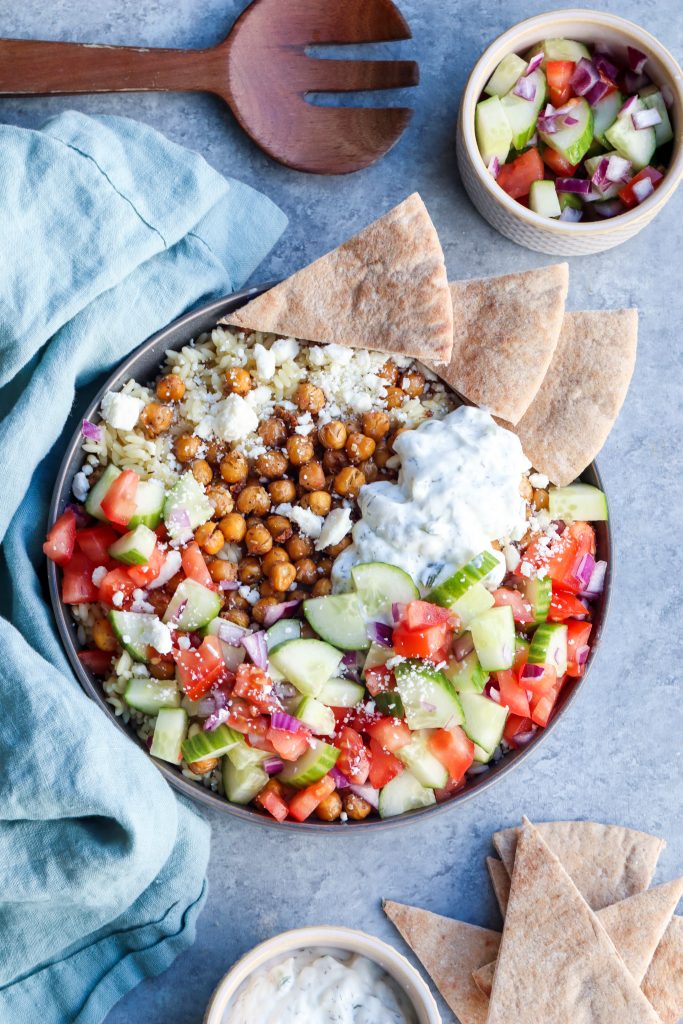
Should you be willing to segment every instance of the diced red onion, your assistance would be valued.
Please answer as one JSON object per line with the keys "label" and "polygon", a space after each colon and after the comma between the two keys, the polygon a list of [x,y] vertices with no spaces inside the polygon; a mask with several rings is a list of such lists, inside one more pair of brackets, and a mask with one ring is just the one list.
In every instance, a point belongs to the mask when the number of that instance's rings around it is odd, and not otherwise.
{"label": "diced red onion", "polygon": [[102,438],[102,428],[86,419],[85,418],[82,422],[81,434],[87,439],[99,442]]}
{"label": "diced red onion", "polygon": [[534,81],[522,75],[517,81],[513,89],[513,94],[528,101],[533,101],[536,96],[536,85]]}
{"label": "diced red onion", "polygon": [[367,632],[368,636],[372,642],[383,647],[392,647],[392,627],[378,621],[374,621],[367,624]]}
{"label": "diced red onion", "polygon": [[582,589],[586,588],[589,583],[596,565],[595,559],[591,553],[588,552],[581,556],[574,568],[573,573],[574,578],[580,583]]}
{"label": "diced red onion", "polygon": [[82,505],[74,503],[68,503],[65,507],[65,511],[71,511],[75,516],[77,527],[81,528],[87,525],[89,518]]}
{"label": "diced red onion", "polygon": [[599,72],[593,63],[586,58],[582,57],[577,64],[571,78],[570,83],[574,93],[581,96],[585,96],[600,79]]}
{"label": "diced red onion", "polygon": [[623,212],[623,205],[618,199],[614,199],[598,203],[593,208],[597,216],[605,218],[611,218]]}
{"label": "diced red onion", "polygon": [[641,74],[643,71],[648,59],[647,55],[636,48],[627,45],[627,59],[630,70],[637,74]]}
{"label": "diced red onion", "polygon": [[523,74],[524,76],[528,76],[534,72],[541,64],[545,55],[543,50],[541,52],[532,57],[529,62]]}
{"label": "diced red onion", "polygon": [[428,712],[432,712],[436,710],[436,705],[424,700],[420,700],[420,705],[422,709]]}
{"label": "diced red onion", "polygon": [[284,712],[274,712],[271,716],[271,724],[272,728],[292,733],[297,733],[307,727],[300,720]]}
{"label": "diced red onion", "polygon": [[601,158],[591,179],[591,183],[598,189],[602,190],[604,185],[606,184],[607,172],[609,162],[607,158]]}
{"label": "diced red onion", "polygon": [[465,632],[453,642],[453,653],[456,660],[461,661],[474,650],[474,643],[470,632]]}
{"label": "diced red onion", "polygon": [[575,125],[579,123],[579,120],[571,114],[564,115],[563,122],[565,127],[570,127]]}
{"label": "diced red onion", "polygon": [[631,119],[635,129],[640,130],[653,127],[658,124],[661,124],[662,120],[660,113],[655,107],[650,109],[638,110],[631,115]]}
{"label": "diced red onion", "polygon": [[654,184],[648,176],[634,183],[631,187],[634,194],[639,204],[640,203],[654,192]]}
{"label": "diced red onion", "polygon": [[596,52],[593,62],[597,70],[601,72],[615,84],[619,76],[619,71],[615,64],[602,52]]}
{"label": "diced red onion", "polygon": [[218,639],[233,647],[242,646],[242,642],[245,632],[243,628],[227,620],[222,620],[218,626]]}
{"label": "diced red onion", "polygon": [[500,692],[497,688],[493,687],[492,686],[488,694],[489,699],[493,700],[496,703],[500,704],[501,699]]}
{"label": "diced red onion", "polygon": [[536,734],[536,728],[533,728],[525,732],[515,735],[512,739],[512,741],[516,747],[521,747],[526,745],[533,739]]}
{"label": "diced red onion", "polygon": [[239,589],[240,585],[239,581],[229,580],[221,580],[218,584],[219,590],[224,591],[233,591]]}
{"label": "diced red onion", "polygon": [[267,606],[264,612],[264,625],[268,628],[281,619],[286,617],[290,617],[292,612],[301,604],[301,600],[293,600],[279,603],[275,605]]}
{"label": "diced red onion", "polygon": [[342,664],[346,667],[351,667],[356,668],[358,664],[358,655],[356,651],[348,651],[343,655],[342,660]]}
{"label": "diced red onion", "polygon": [[580,195],[589,195],[591,191],[591,183],[588,179],[566,178],[557,178],[555,184],[557,192],[562,192]]}
{"label": "diced red onion", "polygon": [[489,764],[484,764],[474,763],[467,771],[467,775],[471,776],[475,776],[483,773],[489,770]]}
{"label": "diced red onion", "polygon": [[600,78],[585,95],[584,97],[591,107],[594,107],[606,95],[610,88],[609,84],[601,79]]}
{"label": "diced red onion", "polygon": [[582,220],[583,216],[583,211],[569,206],[566,206],[561,213],[559,219],[566,222],[578,222]]}
{"label": "diced red onion", "polygon": [[329,774],[335,783],[337,789],[344,789],[350,786],[349,780],[340,770],[334,767],[330,770]]}
{"label": "diced red onion", "polygon": [[636,106],[638,102],[638,97],[634,95],[629,96],[620,109],[618,115],[619,117],[624,116],[631,113]]}
{"label": "diced red onion", "polygon": [[596,561],[594,569],[587,587],[579,593],[581,597],[585,597],[592,598],[597,596],[603,592],[607,566],[607,561]]}
{"label": "diced red onion", "polygon": [[191,520],[187,508],[179,507],[172,510],[169,516],[169,522],[172,526],[176,526],[182,529],[187,529],[191,528]]}
{"label": "diced red onion", "polygon": [[403,616],[405,609],[406,605],[403,603],[398,603],[394,602],[392,605],[392,616],[394,623],[398,623]]}
{"label": "diced red onion", "polygon": [[611,155],[608,160],[608,164],[606,174],[606,178],[612,183],[624,182],[628,179],[631,169],[631,162],[628,160],[618,155]]}
{"label": "diced red onion", "polygon": [[587,662],[590,651],[589,645],[583,645],[576,649],[576,660],[578,665],[583,665]]}
{"label": "diced red onion", "polygon": [[488,171],[492,176],[495,181],[498,176],[500,169],[500,162],[497,156],[493,156],[488,165]]}
{"label": "diced red onion", "polygon": [[555,115],[546,115],[548,114],[539,116],[537,123],[538,130],[545,134],[554,134],[559,130],[559,126],[557,118]]}
{"label": "diced red onion", "polygon": [[200,718],[209,718],[217,709],[214,699],[211,697],[207,697],[195,702],[195,705],[193,709],[193,714]]}
{"label": "diced red onion", "polygon": [[284,766],[284,763],[281,758],[276,755],[272,755],[262,762],[262,766],[268,775],[276,774],[282,770]]}
{"label": "diced red onion", "polygon": [[349,786],[351,792],[365,800],[375,809],[378,809],[379,799],[379,790],[369,785],[359,785],[351,783]]}
{"label": "diced red onion", "polygon": [[148,589],[153,590],[164,586],[172,577],[176,575],[180,568],[182,563],[182,557],[179,551],[175,550],[168,550],[160,572],[156,579],[152,581],[148,584]]}
{"label": "diced red onion", "polygon": [[213,731],[220,725],[228,719],[230,713],[228,708],[220,708],[206,719],[203,727],[204,731]]}
{"label": "diced red onion", "polygon": [[638,93],[647,86],[651,84],[650,78],[645,74],[636,74],[628,70],[624,75],[624,88],[627,93],[632,94]]}
{"label": "diced red onion", "polygon": [[522,680],[528,679],[532,680],[537,679],[543,676],[545,669],[543,665],[533,664],[526,663],[523,667],[520,678]]}
{"label": "diced red onion", "polygon": [[172,625],[179,620],[187,605],[188,601],[187,599],[183,599],[168,622]]}
{"label": "diced red onion", "polygon": [[263,670],[267,670],[268,666],[268,657],[266,636],[264,631],[260,631],[250,634],[243,634],[241,644],[255,665]]}

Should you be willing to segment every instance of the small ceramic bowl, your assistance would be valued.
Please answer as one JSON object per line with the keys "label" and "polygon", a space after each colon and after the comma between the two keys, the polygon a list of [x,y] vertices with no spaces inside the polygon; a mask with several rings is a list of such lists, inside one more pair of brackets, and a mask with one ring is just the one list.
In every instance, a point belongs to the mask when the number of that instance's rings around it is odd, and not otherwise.
{"label": "small ceramic bowl", "polygon": [[406,994],[415,1012],[418,1024],[442,1024],[442,1019],[430,990],[420,975],[405,958],[392,947],[373,936],[360,931],[340,927],[320,926],[287,931],[276,936],[257,946],[238,960],[218,985],[208,1005],[203,1024],[230,1024],[226,1012],[242,983],[255,971],[267,964],[274,963],[299,950],[322,947],[362,955],[380,965],[395,981]]}
{"label": "small ceramic bowl", "polygon": [[[568,9],[538,15],[516,25],[500,36],[487,48],[471,72],[462,97],[457,130],[457,155],[460,174],[469,197],[481,215],[503,235],[528,248],[553,255],[572,256],[596,253],[619,245],[635,235],[653,219],[673,195],[683,175],[683,74],[675,59],[657,39],[630,21],[605,12],[577,9]],[[502,58],[512,52],[521,54],[545,38],[572,38],[585,44],[606,43],[616,47],[633,46],[648,55],[647,71],[657,85],[667,87],[673,99],[670,115],[674,132],[672,159],[659,189],[634,209],[604,221],[574,223],[550,219],[535,213],[508,196],[497,184],[488,171],[480,155],[475,136],[475,107],[490,76]]]}

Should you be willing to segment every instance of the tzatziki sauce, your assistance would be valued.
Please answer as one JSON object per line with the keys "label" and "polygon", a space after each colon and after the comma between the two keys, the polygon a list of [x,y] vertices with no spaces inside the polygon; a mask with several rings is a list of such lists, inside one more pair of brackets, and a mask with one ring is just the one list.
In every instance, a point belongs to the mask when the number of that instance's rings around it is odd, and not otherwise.
{"label": "tzatziki sauce", "polygon": [[312,948],[298,951],[273,965],[256,970],[241,986],[232,1005],[226,1011],[223,1024],[417,1024],[416,1015],[402,989],[379,965],[364,956],[331,949]]}
{"label": "tzatziki sauce", "polygon": [[337,557],[331,574],[335,590],[347,589],[352,565],[376,560],[403,568],[419,587],[426,589],[443,580],[484,550],[491,550],[501,565],[485,582],[490,586],[498,586],[506,570],[502,555],[491,547],[491,541],[519,540],[527,529],[525,505],[519,491],[521,476],[531,468],[516,434],[497,425],[489,413],[474,407],[462,406],[441,419],[428,419],[414,429],[402,431],[393,445],[401,463],[398,482],[380,481],[361,487],[358,500],[361,517],[352,530],[353,543]]}

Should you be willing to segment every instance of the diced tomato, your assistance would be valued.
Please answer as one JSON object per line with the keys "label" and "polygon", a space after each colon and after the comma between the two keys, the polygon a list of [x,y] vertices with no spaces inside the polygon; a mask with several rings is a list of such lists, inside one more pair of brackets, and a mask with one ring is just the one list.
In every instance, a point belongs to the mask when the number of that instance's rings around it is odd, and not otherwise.
{"label": "diced tomato", "polygon": [[542,674],[535,677],[522,676],[520,670],[520,685],[525,691],[528,690],[535,695],[541,695],[547,693],[556,685],[557,677],[557,672],[552,666],[545,665],[540,666],[543,670]]}
{"label": "diced tomato", "polygon": [[97,649],[79,650],[78,657],[84,666],[95,675],[104,676],[109,674],[111,670],[112,653]]}
{"label": "diced tomato", "polygon": [[[133,581],[125,568],[121,567],[109,571],[102,581],[99,588],[99,600],[114,608],[129,608],[133,600],[133,593],[138,585]],[[114,601],[115,594],[122,594],[122,602],[119,604]]]}
{"label": "diced tomato", "polygon": [[528,196],[532,182],[544,179],[544,164],[537,147],[532,147],[510,163],[501,165],[496,181],[512,198],[517,199]]}
{"label": "diced tomato", "polygon": [[352,782],[361,785],[367,781],[370,767],[369,761],[362,738],[358,732],[349,726],[344,726],[334,742],[341,752],[335,766]]}
{"label": "diced tomato", "polygon": [[449,777],[449,779],[445,787],[434,790],[436,800],[440,803],[445,801],[464,788],[466,781],[466,776],[463,776],[459,779],[453,779]]}
{"label": "diced tomato", "polygon": [[394,753],[411,742],[411,732],[406,722],[390,717],[385,717],[368,725],[366,730],[369,736],[389,752]]}
{"label": "diced tomato", "polygon": [[236,697],[231,697],[228,706],[228,715],[226,722],[230,727],[245,735],[252,734],[266,735],[269,728],[269,719],[263,716],[248,702]]}
{"label": "diced tomato", "polygon": [[632,208],[638,205],[638,199],[633,187],[636,183],[645,179],[649,178],[653,185],[655,190],[660,186],[664,174],[652,167],[647,166],[638,173],[626,184],[619,190],[618,195],[621,200],[628,208]]}
{"label": "diced tomato", "polygon": [[553,590],[550,607],[548,614],[548,620],[552,622],[562,622],[570,618],[583,617],[587,615],[587,610],[580,600],[572,594],[562,591],[553,584]]}
{"label": "diced tomato", "polygon": [[562,534],[549,540],[547,537],[533,539],[523,552],[520,564],[515,571],[516,575],[522,576],[521,567],[528,562],[534,569],[546,569],[547,577],[565,587],[565,579],[569,578],[576,564],[578,552],[578,545],[576,540],[569,531],[565,530]]}
{"label": "diced tomato", "polygon": [[64,567],[62,585],[62,601],[67,604],[76,604],[97,601],[99,597],[99,591],[92,581],[92,574],[96,566],[81,552],[75,549],[68,564]]}
{"label": "diced tomato", "polygon": [[147,585],[155,580],[159,575],[166,559],[166,551],[156,543],[149,560],[146,564],[130,566],[127,570],[130,577],[135,583],[137,587],[143,588]]}
{"label": "diced tomato", "polygon": [[512,607],[514,621],[520,624],[526,625],[534,622],[535,618],[530,604],[519,591],[509,588],[500,587],[493,592],[494,604],[497,606],[503,606],[508,605]]}
{"label": "diced tomato", "polygon": [[309,749],[308,741],[311,735],[306,729],[295,733],[280,729],[275,729],[271,726],[266,734],[266,738],[272,745],[278,755],[284,760],[295,761]]}
{"label": "diced tomato", "polygon": [[568,532],[575,540],[577,544],[577,551],[578,557],[588,553],[595,555],[596,551],[596,543],[595,530],[589,523],[581,521],[575,521],[567,527]]}
{"label": "diced tomato", "polygon": [[110,562],[109,547],[119,539],[119,534],[108,525],[101,524],[96,526],[86,528],[78,531],[76,535],[76,543],[79,549],[97,566],[106,565]]}
{"label": "diced tomato", "polygon": [[585,668],[585,662],[581,665],[577,659],[577,652],[588,644],[588,640],[592,629],[592,624],[588,622],[571,621],[567,623],[567,652],[568,656],[567,675],[573,678],[579,678],[584,674]]}
{"label": "diced tomato", "polygon": [[274,683],[270,676],[257,665],[242,663],[237,667],[236,678],[233,692],[236,696],[244,698],[255,706],[260,711],[264,713],[271,713],[282,710],[281,704],[274,692]]}
{"label": "diced tomato", "polygon": [[76,539],[76,517],[73,510],[67,509],[56,521],[48,533],[46,540],[43,545],[43,551],[47,557],[63,567],[72,558]]}
{"label": "diced tomato", "polygon": [[336,727],[338,732],[343,726],[347,725],[359,732],[365,732],[369,725],[377,721],[382,717],[381,713],[375,709],[371,711],[367,711],[367,705],[363,704],[359,704],[352,708],[338,708],[332,707],[331,709],[335,717]]}
{"label": "diced tomato", "polygon": [[555,150],[549,146],[545,146],[542,154],[544,163],[553,173],[559,177],[572,177],[577,169],[578,165],[572,165],[568,160]]}
{"label": "diced tomato", "polygon": [[380,693],[395,688],[395,679],[393,671],[382,664],[365,670],[365,684],[368,691],[373,697]]}
{"label": "diced tomato", "polygon": [[369,784],[376,789],[380,789],[403,771],[404,765],[395,755],[387,750],[375,739],[370,740],[370,768],[368,778]]}
{"label": "diced tomato", "polygon": [[546,61],[546,76],[550,101],[554,107],[563,106],[573,95],[571,80],[576,67],[575,62],[563,60]]}
{"label": "diced tomato", "polygon": [[513,661],[513,669],[519,675],[528,658],[529,646],[527,645],[523,645],[516,648]]}
{"label": "diced tomato", "polygon": [[290,812],[287,804],[273,789],[269,789],[267,783],[266,786],[256,797],[254,801],[258,804],[278,821],[284,821]]}
{"label": "diced tomato", "polygon": [[449,623],[454,626],[458,625],[457,618],[447,609],[426,601],[414,600],[407,604],[401,618],[410,630],[419,630],[444,623]]}
{"label": "diced tomato", "polygon": [[299,792],[290,800],[289,813],[297,821],[303,821],[336,789],[334,780],[327,774],[322,779]]}
{"label": "diced tomato", "polygon": [[563,676],[551,689],[544,693],[535,695],[531,702],[531,716],[533,723],[542,727],[546,726],[548,722],[563,684],[564,678]]}
{"label": "diced tomato", "polygon": [[430,736],[428,740],[428,746],[431,752],[444,766],[453,780],[461,779],[474,760],[474,744],[458,725],[450,729],[436,729]]}
{"label": "diced tomato", "polygon": [[[517,736],[526,733],[531,729],[533,724],[530,717],[523,717],[519,715],[511,713],[508,717],[504,728],[503,737],[510,745],[515,745],[515,740]],[[529,716],[532,711],[529,710]]]}
{"label": "diced tomato", "polygon": [[216,636],[206,636],[198,649],[179,650],[173,654],[176,663],[178,678],[185,693],[190,700],[198,700],[210,690],[225,666],[220,642]]}
{"label": "diced tomato", "polygon": [[438,624],[424,629],[414,630],[409,629],[405,623],[401,622],[393,631],[392,645],[396,653],[405,657],[413,657],[431,660],[437,664],[446,658],[449,650],[453,631],[452,627],[447,623]]}
{"label": "diced tomato", "polygon": [[529,703],[525,689],[520,686],[517,673],[513,670],[505,670],[494,673],[500,693],[500,704],[509,708],[511,714],[528,717],[530,713]]}
{"label": "diced tomato", "polygon": [[138,475],[133,470],[124,470],[113,482],[101,502],[101,510],[110,522],[125,527],[135,513],[135,499],[139,481]]}
{"label": "diced tomato", "polygon": [[194,541],[187,546],[182,553],[182,567],[187,577],[207,588],[211,590],[216,590],[217,586],[211,578],[207,565],[200,548],[198,544]]}

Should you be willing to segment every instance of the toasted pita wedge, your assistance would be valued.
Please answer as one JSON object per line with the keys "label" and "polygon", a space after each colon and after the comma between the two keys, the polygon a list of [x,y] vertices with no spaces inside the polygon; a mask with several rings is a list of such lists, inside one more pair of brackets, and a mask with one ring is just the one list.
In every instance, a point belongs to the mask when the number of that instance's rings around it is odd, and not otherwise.
{"label": "toasted pita wedge", "polygon": [[[654,874],[658,858],[665,845],[662,839],[648,834],[619,826],[578,821],[543,823],[536,826],[544,839],[556,855],[592,909],[598,910],[618,902],[647,889]],[[493,834],[493,842],[509,874],[512,875],[519,829],[509,828]]]}
{"label": "toasted pita wedge", "polygon": [[683,917],[674,916],[654,956],[642,985],[643,992],[659,1014],[663,1024],[677,1024],[683,1015]]}
{"label": "toasted pita wedge", "polygon": [[[683,877],[636,895],[597,912],[597,916],[613,942],[626,967],[638,985],[642,982],[655,953],[666,931],[678,902],[683,894]],[[474,971],[473,978],[481,992],[490,997],[496,965],[493,961]]]}
{"label": "toasted pita wedge", "polygon": [[490,960],[497,952],[500,939],[499,933],[437,915],[424,910],[384,900],[383,905],[384,911],[424,966],[449,1006],[462,1024],[487,1024],[488,1000],[479,992],[472,978],[472,971]]}
{"label": "toasted pita wedge", "polygon": [[524,1020],[532,1006],[534,1018],[547,1024],[613,1024],[618,1019],[621,1024],[661,1024],[660,1019],[627,970],[607,933],[537,829],[525,820],[518,839],[510,898],[489,1007],[488,1024],[508,1024],[512,1020]]}
{"label": "toasted pita wedge", "polygon": [[525,272],[490,278],[459,281],[449,284],[453,306],[454,338],[453,349],[448,367],[439,369],[440,376],[460,394],[476,405],[486,407],[495,415],[513,424],[517,423],[529,407],[547,372],[560,335],[568,286],[568,265],[560,264]]}
{"label": "toasted pita wedge", "polygon": [[526,454],[537,470],[547,475],[553,483],[563,486],[573,482],[601,450],[622,406],[634,369],[637,343],[638,315],[635,309],[566,313],[558,342],[546,376],[529,408],[514,428]]}
{"label": "toasted pita wedge", "polygon": [[486,862],[495,896],[500,910],[501,916],[505,917],[510,890],[510,877],[503,863],[495,858],[487,857]]}
{"label": "toasted pita wedge", "polygon": [[390,212],[335,249],[230,315],[222,322],[242,328],[291,336],[304,340],[379,350],[441,364],[449,362],[453,341],[453,312],[442,249],[436,231],[422,200],[416,192]]}

